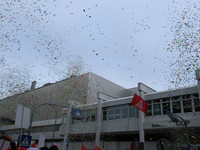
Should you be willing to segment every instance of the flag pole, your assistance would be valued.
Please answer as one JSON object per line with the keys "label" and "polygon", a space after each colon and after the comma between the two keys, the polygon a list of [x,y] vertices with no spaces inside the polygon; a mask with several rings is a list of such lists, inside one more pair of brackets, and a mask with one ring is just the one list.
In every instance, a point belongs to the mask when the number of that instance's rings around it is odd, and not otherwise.
{"label": "flag pole", "polygon": [[[144,144],[144,126],[143,128],[144,120],[144,114],[140,109],[139,112],[139,142],[140,142]],[[143,96],[143,92],[141,88],[141,84],[140,86],[141,83],[138,83],[138,87],[139,95],[140,97],[145,98]],[[144,146],[143,144],[143,149],[140,150],[144,150]]]}

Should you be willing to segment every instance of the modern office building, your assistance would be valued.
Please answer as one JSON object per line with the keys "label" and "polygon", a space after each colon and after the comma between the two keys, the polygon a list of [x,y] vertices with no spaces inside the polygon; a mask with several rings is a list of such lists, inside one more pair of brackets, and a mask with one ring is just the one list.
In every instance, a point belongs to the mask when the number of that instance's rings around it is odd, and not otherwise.
{"label": "modern office building", "polygon": [[[183,125],[178,126],[177,124],[171,121],[166,112],[169,111],[181,117],[185,120],[189,120],[188,128],[189,134],[189,140],[195,150],[197,150],[200,145],[200,111],[199,90],[199,86],[184,87],[179,89],[162,91],[158,92],[147,86],[142,83],[138,83],[138,87],[126,89],[115,84],[92,73],[89,73],[82,76],[87,76],[87,87],[84,88],[86,93],[85,98],[82,103],[77,95],[76,103],[70,102],[66,108],[57,107],[57,109],[60,113],[55,126],[55,119],[53,114],[49,119],[41,120],[39,113],[34,116],[39,119],[35,119],[32,125],[32,131],[31,133],[33,140],[37,142],[40,134],[44,134],[46,138],[46,143],[49,147],[50,145],[54,134],[54,143],[59,144],[61,150],[63,146],[66,149],[62,142],[67,139],[69,140],[68,146],[68,150],[80,150],[82,145],[91,150],[97,145],[104,150],[125,150],[130,149],[130,144],[134,139],[140,141],[144,139],[145,150],[156,150],[157,141],[164,138],[171,142],[172,146],[181,147],[187,147],[187,134]],[[135,108],[131,103],[134,94],[141,95],[145,101],[149,104],[146,114],[142,113]],[[14,125],[6,125],[5,125],[0,128],[1,132],[12,135],[15,140],[18,140],[19,129],[15,129]],[[63,99],[56,99],[50,101],[50,103],[63,104]],[[52,89],[51,86],[55,86],[56,88],[58,83],[48,85],[48,89]],[[37,89],[29,92],[36,92]],[[9,113],[5,115],[9,117]],[[28,130],[24,130],[25,134]],[[40,89],[47,88],[47,86]],[[54,94],[56,95],[56,89]],[[52,111],[50,108],[48,111]],[[79,117],[77,117],[77,112]]]}
{"label": "modern office building", "polygon": [[[103,99],[103,96],[101,96],[100,101],[102,101],[101,107],[100,124],[98,124],[98,114],[96,117],[95,115],[98,111],[99,104],[95,104],[88,106],[82,106],[75,108],[82,110],[81,112],[82,120],[73,119],[74,112],[72,108],[70,120],[72,121],[69,126],[68,135],[69,140],[70,138],[69,149],[80,149],[83,143],[87,148],[92,149],[95,145],[96,141],[95,141],[97,133],[100,133],[100,147],[106,150],[116,149],[117,150],[124,150],[129,149],[131,141],[133,141],[135,138],[139,140],[140,138],[139,132],[141,124],[139,120],[139,114],[137,110],[131,103],[133,96],[126,97],[117,99]],[[189,140],[193,147],[197,149],[200,144],[200,107],[198,89],[197,85],[192,87],[188,87],[171,91],[153,92],[148,94],[144,94],[144,99],[149,105],[148,109],[144,117],[143,127],[144,129],[145,146],[145,150],[156,150],[156,144],[158,140],[163,138],[168,140],[171,142],[172,146],[176,144],[183,148],[187,146],[186,141],[187,141],[185,127],[184,125],[177,126],[176,123],[172,122],[165,112],[170,111],[186,120],[190,120],[190,124],[188,124],[189,136]],[[60,134],[64,136],[65,132],[65,127],[64,123],[61,127]],[[70,115],[66,114],[65,118]],[[177,134],[179,137],[174,136]],[[97,126],[100,125],[100,128]]]}

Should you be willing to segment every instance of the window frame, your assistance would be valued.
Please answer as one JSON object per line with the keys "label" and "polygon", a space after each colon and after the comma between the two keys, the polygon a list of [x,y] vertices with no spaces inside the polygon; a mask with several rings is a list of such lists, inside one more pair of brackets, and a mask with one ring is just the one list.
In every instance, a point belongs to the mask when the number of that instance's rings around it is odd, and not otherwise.
{"label": "window frame", "polygon": [[[151,115],[156,116],[162,115],[161,106],[161,99],[157,99],[155,100],[153,100],[153,114]],[[155,111],[156,111],[154,106],[156,105],[159,105],[159,109],[157,110],[160,110],[160,114],[159,115],[155,115]],[[156,101],[156,103],[154,102]]]}

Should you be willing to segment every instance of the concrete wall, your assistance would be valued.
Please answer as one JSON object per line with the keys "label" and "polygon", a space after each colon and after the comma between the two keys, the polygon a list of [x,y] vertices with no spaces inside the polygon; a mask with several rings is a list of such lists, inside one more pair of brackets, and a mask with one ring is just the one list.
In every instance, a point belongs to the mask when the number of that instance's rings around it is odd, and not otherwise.
{"label": "concrete wall", "polygon": [[92,122],[88,123],[78,123],[72,124],[70,125],[69,134],[73,134],[88,133],[95,133],[96,131],[96,122]]}
{"label": "concrete wall", "polygon": [[[31,109],[32,112],[37,106],[46,102],[60,105],[64,105],[67,106],[66,102],[70,99],[71,100],[78,101],[78,102],[86,104],[87,102],[88,91],[89,73],[76,77],[68,79],[39,88],[32,91],[27,92],[4,99],[0,102],[0,107],[1,113],[11,119],[15,119],[17,104],[20,104]],[[55,117],[55,112],[53,108],[48,105],[43,106],[39,107],[34,115],[34,121],[39,120],[54,119]],[[62,117],[62,113],[61,112],[63,108],[64,107],[55,107],[57,111],[58,115],[58,118]]]}
{"label": "concrete wall", "polygon": [[103,78],[92,73],[90,73],[90,77],[88,78],[90,78],[89,87],[89,96],[88,103],[98,102],[97,101],[97,92],[101,92],[105,94],[109,95],[116,98],[126,97],[127,95],[127,90],[124,88],[110,81]]}
{"label": "concrete wall", "polygon": [[138,131],[139,129],[138,121],[140,120],[137,119],[121,119],[123,120],[107,121],[103,121],[102,124],[101,132],[119,132],[134,131]]}
{"label": "concrete wall", "polygon": [[174,90],[169,91],[171,90],[166,91],[158,92],[145,95],[144,94],[144,99],[147,100],[157,99],[162,98],[168,98],[174,96],[186,95],[187,94],[198,93],[198,87],[196,86],[194,86],[192,87],[183,88]]}

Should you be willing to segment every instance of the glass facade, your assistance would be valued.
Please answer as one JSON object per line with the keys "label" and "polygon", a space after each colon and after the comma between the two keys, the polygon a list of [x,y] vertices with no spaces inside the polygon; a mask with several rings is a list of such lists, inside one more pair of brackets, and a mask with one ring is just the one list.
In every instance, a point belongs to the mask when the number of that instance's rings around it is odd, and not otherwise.
{"label": "glass facade", "polygon": [[115,109],[115,119],[121,119],[121,106],[116,106]]}
{"label": "glass facade", "polygon": [[[179,96],[170,97],[159,99],[150,100],[146,101],[149,105],[146,112],[145,116],[165,115],[167,111],[171,111],[175,114],[179,113],[192,112],[196,112],[200,111],[200,104],[199,100],[198,93],[193,93],[195,94],[190,94]],[[103,120],[115,120],[131,118],[136,118],[137,116],[138,109],[130,104],[125,104],[127,105],[119,105],[110,107],[102,108],[102,112]],[[95,122],[96,120],[96,109],[95,111],[91,110],[86,110],[88,111],[82,111],[81,116],[82,114],[82,119],[80,120],[73,120],[73,123],[84,122]],[[65,120],[62,121],[65,122]]]}
{"label": "glass facade", "polygon": [[115,120],[122,119],[131,118],[135,118],[136,116],[136,108],[134,106],[130,105],[117,105],[119,106],[112,107],[102,108],[103,114],[103,120]]}
{"label": "glass facade", "polygon": [[130,106],[129,109],[129,118],[135,118],[136,116],[136,108],[134,106]]}
{"label": "glass facade", "polygon": [[162,107],[163,111],[163,114],[166,114],[167,111],[171,111],[170,100],[170,98],[164,98],[166,99],[162,99],[162,105],[163,109]]}
{"label": "glass facade", "polygon": [[[172,111],[174,114],[179,113],[196,112],[200,111],[200,106],[199,97],[198,93],[193,93],[195,94],[190,94],[178,96],[163,98],[162,99],[150,100],[146,101],[149,105],[149,106],[145,115],[147,116],[160,115],[165,115],[167,111]],[[151,107],[150,107],[153,103],[153,111]]]}
{"label": "glass facade", "polygon": [[160,100],[154,100],[153,102],[154,104],[153,105],[154,115],[161,115],[161,109]]}
{"label": "glass facade", "polygon": [[146,113],[146,116],[152,116],[152,108],[151,101],[145,101],[149,104],[149,108],[148,106]]}
{"label": "glass facade", "polygon": [[122,105],[122,119],[127,118],[128,118],[128,105]]}
{"label": "glass facade", "polygon": [[109,114],[107,115],[109,115],[108,119],[110,120],[114,120],[114,108],[116,107],[109,107]]}
{"label": "glass facade", "polygon": [[191,99],[192,98],[194,102],[194,108],[195,112],[199,112],[200,110],[200,106],[199,95],[197,94],[192,94],[192,95]]}
{"label": "glass facade", "polygon": [[181,107],[180,100],[181,100],[180,96],[174,96],[176,97],[172,97],[172,103],[173,113],[181,113]]}

